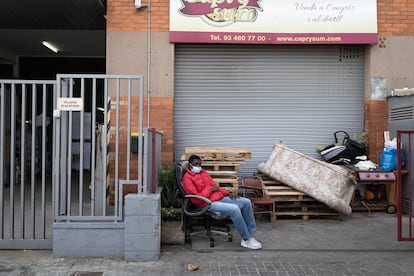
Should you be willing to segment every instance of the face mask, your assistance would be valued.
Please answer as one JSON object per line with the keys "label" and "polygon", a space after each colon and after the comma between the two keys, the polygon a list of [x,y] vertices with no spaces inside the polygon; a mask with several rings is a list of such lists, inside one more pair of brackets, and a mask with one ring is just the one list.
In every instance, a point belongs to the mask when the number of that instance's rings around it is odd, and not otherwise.
{"label": "face mask", "polygon": [[200,167],[202,166],[192,166],[191,171],[195,173],[200,173],[202,168]]}

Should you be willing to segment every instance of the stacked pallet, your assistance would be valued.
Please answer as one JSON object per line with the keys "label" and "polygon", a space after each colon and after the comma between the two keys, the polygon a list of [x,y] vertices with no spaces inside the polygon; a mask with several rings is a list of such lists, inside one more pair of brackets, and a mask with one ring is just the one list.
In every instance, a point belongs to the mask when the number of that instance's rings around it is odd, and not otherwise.
{"label": "stacked pallet", "polygon": [[311,197],[304,193],[299,191],[276,180],[263,173],[257,172],[254,174],[261,177],[264,185],[264,195],[267,197],[276,199],[276,209],[274,221],[279,220],[297,220],[304,221],[321,219],[324,220],[340,220],[340,214],[335,210]]}
{"label": "stacked pallet", "polygon": [[247,160],[251,158],[251,152],[243,148],[228,148],[206,147],[186,147],[184,155],[180,158],[187,161],[189,157],[194,154],[200,156],[202,163],[202,167],[209,172],[213,179],[217,183],[222,187],[230,191],[234,194],[238,193],[239,186],[237,174],[240,170],[240,165]]}

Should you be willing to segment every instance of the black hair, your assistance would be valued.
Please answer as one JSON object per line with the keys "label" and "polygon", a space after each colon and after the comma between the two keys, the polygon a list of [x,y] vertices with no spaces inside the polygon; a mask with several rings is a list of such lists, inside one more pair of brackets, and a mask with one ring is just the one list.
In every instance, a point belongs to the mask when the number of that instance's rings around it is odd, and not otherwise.
{"label": "black hair", "polygon": [[189,163],[192,164],[193,160],[197,159],[201,160],[201,158],[197,155],[191,155],[188,160]]}

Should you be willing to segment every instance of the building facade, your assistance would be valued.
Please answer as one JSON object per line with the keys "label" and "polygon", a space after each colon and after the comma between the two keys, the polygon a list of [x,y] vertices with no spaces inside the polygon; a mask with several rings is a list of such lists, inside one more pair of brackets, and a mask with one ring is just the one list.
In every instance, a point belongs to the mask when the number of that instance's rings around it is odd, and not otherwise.
{"label": "building facade", "polygon": [[[175,1],[148,1],[148,7],[137,9],[133,1],[125,0],[113,0],[107,2],[107,54],[106,65],[108,74],[143,74],[147,82],[145,87],[148,98],[148,125],[163,132],[163,161],[170,162],[179,159],[185,146],[232,146],[250,148],[257,159],[245,168],[246,173],[253,170],[257,162],[262,161],[272,149],[272,141],[280,140],[300,151],[317,157],[316,147],[333,141],[332,132],[339,130],[348,131],[350,135],[365,135],[370,160],[379,163],[384,141],[383,132],[387,130],[387,96],[393,88],[414,87],[414,63],[411,49],[414,45],[414,4],[407,0],[376,0],[377,30],[378,39],[375,43],[322,45],[318,44],[261,45],[225,43],[172,43],[170,36],[170,13]],[[226,72],[246,70],[239,74],[227,76]],[[273,66],[265,65],[268,60],[273,61]],[[218,69],[226,66],[224,73]],[[306,90],[308,94],[297,93]]]}

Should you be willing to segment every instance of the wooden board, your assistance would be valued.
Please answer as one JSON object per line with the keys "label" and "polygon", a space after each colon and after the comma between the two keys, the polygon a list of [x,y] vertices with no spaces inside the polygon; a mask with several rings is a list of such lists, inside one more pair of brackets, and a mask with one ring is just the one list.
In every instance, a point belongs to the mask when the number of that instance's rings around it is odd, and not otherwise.
{"label": "wooden board", "polygon": [[214,181],[221,186],[224,185],[238,186],[238,181],[237,179],[221,178],[213,178]]}
{"label": "wooden board", "polygon": [[210,171],[234,171],[239,172],[240,170],[240,163],[230,162],[214,162],[208,161],[210,162],[202,162],[202,166],[205,170]]}
{"label": "wooden board", "polygon": [[208,173],[214,178],[216,176],[236,176],[237,179],[237,173],[239,172],[235,171],[211,171],[207,170]]}
{"label": "wooden board", "polygon": [[251,158],[251,152],[243,148],[237,148],[215,147],[186,147],[184,155],[182,157],[183,160],[186,160],[193,154],[199,155],[203,162],[206,161],[244,161]]}

